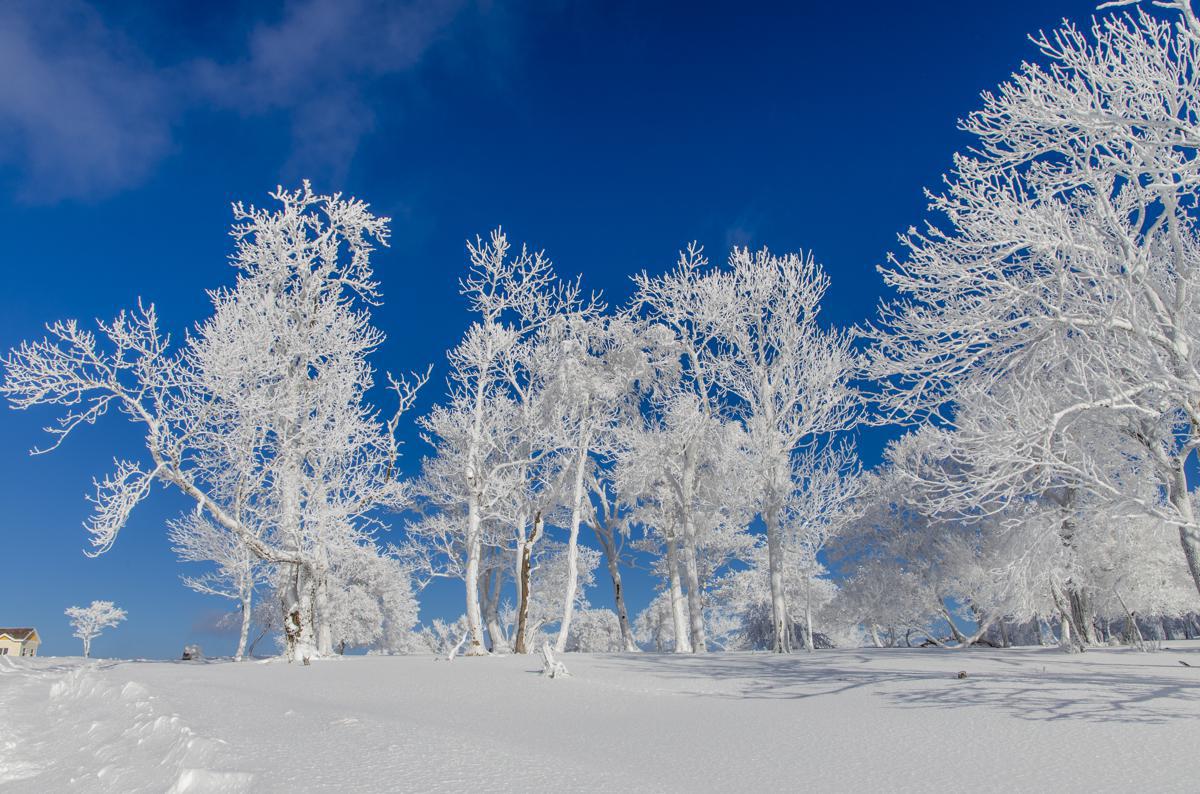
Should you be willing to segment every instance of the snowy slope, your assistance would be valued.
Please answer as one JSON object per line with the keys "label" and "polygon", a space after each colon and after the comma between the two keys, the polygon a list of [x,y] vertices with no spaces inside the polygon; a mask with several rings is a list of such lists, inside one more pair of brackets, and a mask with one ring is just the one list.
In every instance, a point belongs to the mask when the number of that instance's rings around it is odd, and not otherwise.
{"label": "snowy slope", "polygon": [[502,790],[694,791],[813,787],[827,791],[879,788],[913,791],[965,786],[971,790],[1199,790],[1200,781],[1200,649],[1173,642],[1174,650],[1144,655],[1130,650],[1096,650],[1078,657],[1041,649],[947,651],[902,649],[829,651],[785,657],[751,654],[566,656],[573,678],[553,681],[542,678],[532,656],[439,661],[428,657],[357,657],[302,666],[268,663],[85,662],[78,659],[0,660],[0,711],[6,724],[0,739],[0,789],[6,791],[450,791],[476,785]]}

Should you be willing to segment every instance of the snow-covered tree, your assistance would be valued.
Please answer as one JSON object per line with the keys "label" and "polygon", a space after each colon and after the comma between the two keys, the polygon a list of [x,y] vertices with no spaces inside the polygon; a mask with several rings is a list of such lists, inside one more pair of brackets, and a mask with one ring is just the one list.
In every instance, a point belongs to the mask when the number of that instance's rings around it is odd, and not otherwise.
{"label": "snow-covered tree", "polygon": [[666,583],[674,626],[672,634],[676,652],[703,651],[706,647],[695,516],[702,488],[698,482],[705,464],[713,462],[717,439],[720,435],[720,422],[699,410],[690,395],[673,395],[642,422],[622,428],[615,472],[618,491],[626,502],[635,505],[631,520],[645,528],[647,540],[661,545],[660,572]]}
{"label": "snow-covered tree", "polygon": [[815,647],[814,615],[829,604],[837,589],[822,557],[826,547],[858,514],[857,500],[862,492],[863,482],[859,475],[857,461],[848,443],[841,446],[807,451],[797,457],[796,468],[798,487],[792,498],[792,505],[788,508],[784,538],[785,559],[796,569],[800,583],[798,597],[789,598],[790,615],[800,611],[805,648],[811,653]]}
{"label": "snow-covered tree", "polygon": [[730,411],[745,424],[753,462],[752,475],[758,484],[758,511],[767,529],[768,565],[776,652],[790,652],[790,626],[784,580],[786,548],[784,514],[797,486],[796,464],[798,454],[827,448],[837,435],[855,425],[860,402],[850,380],[856,375],[857,362],[848,333],[823,327],[818,320],[823,297],[830,281],[811,254],[774,255],[765,249],[754,253],[736,248],[730,256],[726,305],[715,316],[715,341],[721,354],[713,357],[710,369],[715,383],[730,396]]}
{"label": "snow-covered tree", "polygon": [[958,633],[950,611],[954,606],[956,564],[970,548],[974,531],[956,516],[945,518],[928,509],[918,484],[941,462],[938,431],[928,428],[892,443],[885,452],[884,466],[867,478],[854,520],[833,540],[832,563],[842,574],[841,586],[833,609],[845,619],[860,622],[878,645],[881,631],[890,633],[894,643],[895,631],[919,632],[939,643],[944,632],[938,624],[944,621],[952,632]]}
{"label": "snow-covered tree", "polygon": [[[783,581],[785,602],[790,622],[785,631],[802,639],[807,650],[813,651],[819,643],[827,643],[830,632],[845,636],[847,627],[857,623],[829,610],[838,589],[822,555],[827,544],[840,533],[843,527],[857,517],[855,501],[861,489],[854,456],[848,446],[800,455],[796,461],[797,487],[785,509],[782,521],[784,558]],[[717,581],[713,596],[716,623],[723,624],[723,645],[728,648],[774,649],[775,643],[770,577],[766,575],[770,565],[768,545],[760,542],[737,553],[743,565],[724,573]],[[816,629],[828,617],[829,625]]]}
{"label": "snow-covered tree", "polygon": [[[527,607],[526,630],[530,647],[540,646],[539,632],[544,628],[559,626],[563,616],[563,603],[574,582],[572,611],[590,609],[587,593],[594,584],[596,571],[602,555],[595,549],[580,545],[576,550],[574,578],[571,569],[570,550],[567,544],[548,539],[540,543],[533,561],[533,586]],[[519,627],[515,621],[508,626],[514,634]],[[518,617],[515,612],[509,616],[512,620]]]}
{"label": "snow-covered tree", "polygon": [[[731,571],[716,584],[713,595],[715,608],[727,622],[723,644],[728,649],[772,650],[774,646],[774,629],[769,581],[763,574],[769,563],[767,547],[762,543],[745,556],[748,567]],[[785,597],[790,607],[788,632],[802,639],[806,648],[829,647],[824,630],[818,632],[814,627],[820,625],[838,589],[821,564],[808,561],[798,555],[786,555],[785,559],[784,582]]]}
{"label": "snow-covered tree", "polygon": [[[882,272],[902,298],[883,307],[869,370],[886,384],[880,400],[888,416],[910,420],[938,414],[954,423],[946,407],[980,395],[997,399],[1004,380],[1028,385],[1041,375],[1028,364],[1032,354],[1067,364],[1044,399],[1028,400],[1020,387],[1006,391],[1015,401],[991,403],[1003,437],[963,438],[970,446],[995,448],[1009,464],[982,476],[1002,487],[1036,474],[1120,503],[1175,526],[1195,585],[1200,590],[1200,530],[1190,497],[1200,441],[1200,304],[1196,300],[1200,269],[1197,169],[1200,102],[1200,31],[1188,2],[1176,2],[1182,21],[1167,21],[1143,11],[1097,18],[1088,31],[1069,24],[1033,39],[1049,65],[1025,64],[962,123],[974,139],[969,153],[957,155],[945,191],[931,197],[931,210],[944,219],[902,236],[905,253]],[[1137,446],[1159,485],[1147,494],[1131,493],[1107,466],[1079,454],[1097,421],[1112,425]]]}
{"label": "snow-covered tree", "polygon": [[[834,563],[844,575],[833,609],[840,620],[860,623],[878,645],[884,635],[919,633],[935,644],[964,647],[978,641],[1009,645],[1022,634],[1025,640],[1049,643],[1045,628],[1057,625],[1060,643],[1065,650],[1081,650],[1106,641],[1106,627],[1114,621],[1132,624],[1147,616],[1185,613],[1191,590],[1184,560],[1176,553],[1173,558],[1163,540],[1173,530],[1161,520],[1116,509],[1119,505],[1084,491],[1045,490],[998,503],[989,502],[990,483],[980,482],[975,511],[957,508],[962,493],[943,499],[945,489],[966,489],[979,475],[959,458],[952,432],[926,427],[889,445],[882,469],[870,478],[861,514],[834,543]],[[1136,461],[1116,452],[1096,456],[1123,470],[1122,477],[1131,494],[1154,488],[1152,478],[1139,481]]]}
{"label": "snow-covered tree", "polygon": [[246,654],[252,615],[255,589],[270,579],[271,566],[260,559],[235,535],[216,524],[203,514],[189,513],[169,523],[168,535],[173,550],[182,561],[211,564],[211,569],[195,576],[183,576],[183,583],[196,592],[233,600],[237,603],[240,616],[238,644],[235,653],[235,660],[241,661]]}
{"label": "snow-covered tree", "polygon": [[[468,245],[470,269],[460,288],[477,320],[470,326],[460,344],[448,353],[451,366],[448,399],[420,421],[428,439],[453,471],[441,479],[444,505],[459,504],[465,513],[463,538],[466,614],[470,632],[466,655],[486,654],[483,617],[479,594],[486,526],[512,486],[511,470],[525,465],[542,454],[536,447],[509,454],[513,420],[497,421],[502,415],[514,413],[531,395],[524,392],[530,386],[529,353],[535,336],[563,314],[589,315],[594,309],[581,299],[578,284],[559,281],[545,255],[524,249],[510,257],[510,244],[502,231],[496,229],[486,242],[480,238]],[[533,513],[519,523],[518,531],[527,531],[533,521]]]}
{"label": "snow-covered tree", "polygon": [[447,657],[463,642],[468,633],[466,615],[460,615],[454,623],[449,623],[439,618],[435,618],[431,623],[420,630],[419,635],[428,650],[440,657]]}
{"label": "snow-covered tree", "polygon": [[[720,420],[720,407],[710,367],[719,320],[731,307],[728,280],[710,269],[702,249],[694,243],[681,253],[674,270],[653,277],[644,271],[634,277],[636,289],[630,310],[644,316],[654,325],[653,340],[677,362],[674,368],[664,369],[658,383],[653,384],[654,412],[648,419],[660,453],[650,465],[659,469],[657,478],[643,471],[639,479],[675,505],[660,504],[659,513],[665,523],[659,526],[667,552],[667,568],[674,619],[678,625],[683,598],[678,596],[686,591],[688,633],[676,624],[674,633],[676,652],[707,650],[697,550],[695,504],[698,497],[695,479],[704,462],[700,457]],[[640,453],[635,453],[631,460],[639,463]]]}
{"label": "snow-covered tree", "polygon": [[578,612],[571,623],[570,636],[566,651],[592,653],[614,653],[626,650],[620,624],[616,614],[610,609],[590,609]]}
{"label": "snow-covered tree", "polygon": [[679,627],[673,619],[673,612],[671,604],[672,594],[665,590],[657,595],[645,609],[638,613],[634,620],[635,637],[643,646],[658,652],[664,652],[673,648],[678,650],[679,644],[677,640]]}
{"label": "snow-covered tree", "polygon": [[621,568],[621,562],[625,542],[629,535],[629,506],[623,502],[612,478],[612,466],[602,470],[598,468],[590,479],[590,496],[585,505],[591,508],[589,523],[601,548],[609,575],[614,599],[614,608],[622,643],[622,651],[635,652],[638,648],[629,617]]}
{"label": "snow-covered tree", "polygon": [[[401,413],[410,405],[416,388],[392,379],[398,398],[398,411],[385,423],[365,398],[375,379],[367,358],[382,341],[382,334],[371,326],[368,308],[381,298],[370,264],[373,241],[387,243],[387,219],[374,217],[363,202],[313,194],[307,185],[301,192],[273,194],[283,207],[275,211],[235,206],[238,278],[235,289],[214,293],[215,315],[198,329],[193,355],[195,367],[217,399],[212,412],[216,431],[252,436],[252,460],[261,461],[263,486],[252,505],[272,523],[271,540],[284,556],[284,627],[290,657],[333,653],[329,600],[331,558],[356,547],[374,548],[375,510],[401,507],[408,503],[408,488],[395,475],[398,446],[394,432]],[[213,469],[226,468],[231,453],[222,448],[211,456]]]}
{"label": "snow-covered tree", "polygon": [[105,628],[113,627],[126,619],[127,615],[126,611],[115,606],[113,602],[96,600],[86,607],[73,606],[66,609],[65,613],[74,629],[73,636],[82,640],[84,658],[88,658],[90,654],[92,640],[99,636]]}
{"label": "snow-covered tree", "polygon": [[215,312],[173,353],[152,306],[99,325],[103,341],[71,321],[51,323],[49,340],[23,344],[8,356],[3,391],[19,409],[47,403],[65,409],[52,432],[56,448],[71,432],[117,406],[142,428],[150,464],[119,460],[116,473],[96,483],[95,511],[87,525],[98,554],[108,549],[155,479],[177,488],[195,501],[197,508],[261,560],[285,571],[280,592],[289,659],[333,652],[327,618],[329,548],[336,545],[370,545],[374,510],[405,505],[408,489],[394,476],[398,447],[394,431],[400,415],[412,403],[415,387],[393,380],[400,407],[386,423],[364,399],[374,377],[367,358],[383,338],[370,324],[369,307],[380,300],[369,262],[374,243],[386,243],[388,219],[374,216],[362,201],[314,194],[307,183],[298,192],[276,191],[277,211],[234,205],[237,285],[210,293]]}
{"label": "snow-covered tree", "polygon": [[418,608],[412,591],[409,573],[400,561],[390,556],[382,556],[371,546],[349,546],[332,550],[329,571],[328,619],[334,647],[339,654],[350,648],[374,648],[393,652],[406,650],[409,646],[408,635],[417,622]]}
{"label": "snow-covered tree", "polygon": [[[637,333],[637,325],[622,318],[601,318],[575,312],[546,327],[541,344],[543,354],[557,363],[547,381],[545,400],[558,441],[564,486],[562,502],[567,512],[568,537],[567,546],[568,578],[555,650],[559,652],[566,650],[576,596],[580,529],[586,517],[595,518],[588,485],[596,469],[598,454],[612,449],[613,438],[628,412],[637,406],[636,383],[654,377],[653,366],[647,357]],[[605,545],[611,574],[616,560]]]}

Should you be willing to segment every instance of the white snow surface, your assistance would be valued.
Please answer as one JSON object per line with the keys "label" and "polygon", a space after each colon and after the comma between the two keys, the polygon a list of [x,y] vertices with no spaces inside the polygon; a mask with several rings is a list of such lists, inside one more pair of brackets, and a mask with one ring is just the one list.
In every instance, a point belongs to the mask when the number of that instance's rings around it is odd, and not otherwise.
{"label": "white snow surface", "polygon": [[771,789],[927,791],[964,787],[972,791],[1197,791],[1200,778],[1200,642],[1174,642],[1156,654],[1108,648],[1071,656],[1052,649],[967,650],[879,649],[820,651],[813,654],[564,655],[571,678],[545,679],[538,656],[436,660],[430,656],[344,658],[305,666],[272,663],[102,661],[73,658],[0,659],[0,790],[15,792],[455,791],[471,786],[504,791],[723,791]]}

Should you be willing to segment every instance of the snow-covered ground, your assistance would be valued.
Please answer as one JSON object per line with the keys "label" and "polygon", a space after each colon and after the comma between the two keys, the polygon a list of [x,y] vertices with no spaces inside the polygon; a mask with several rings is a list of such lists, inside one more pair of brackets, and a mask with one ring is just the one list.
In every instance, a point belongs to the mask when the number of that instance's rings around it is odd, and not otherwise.
{"label": "snow-covered ground", "polygon": [[17,792],[80,791],[452,791],[468,787],[528,791],[891,790],[1197,791],[1200,780],[1200,644],[1173,642],[1170,650],[1146,654],[1124,649],[1097,650],[1073,657],[1048,649],[946,651],[906,649],[824,651],[783,657],[756,654],[565,656],[572,678],[545,680],[536,657],[435,660],[430,657],[356,657],[301,666],[278,663],[89,661],[63,658],[0,659],[0,790]]}

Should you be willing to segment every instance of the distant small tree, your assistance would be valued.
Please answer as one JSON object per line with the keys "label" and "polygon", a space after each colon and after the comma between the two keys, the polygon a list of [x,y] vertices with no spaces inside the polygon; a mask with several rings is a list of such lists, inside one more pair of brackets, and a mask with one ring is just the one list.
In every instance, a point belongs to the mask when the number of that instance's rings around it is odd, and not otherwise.
{"label": "distant small tree", "polygon": [[115,626],[126,618],[125,610],[118,608],[110,601],[94,601],[87,607],[74,606],[65,610],[65,614],[70,618],[72,626],[75,630],[73,636],[81,639],[83,644],[83,655],[86,659],[90,654],[91,640],[100,635],[103,629]]}

